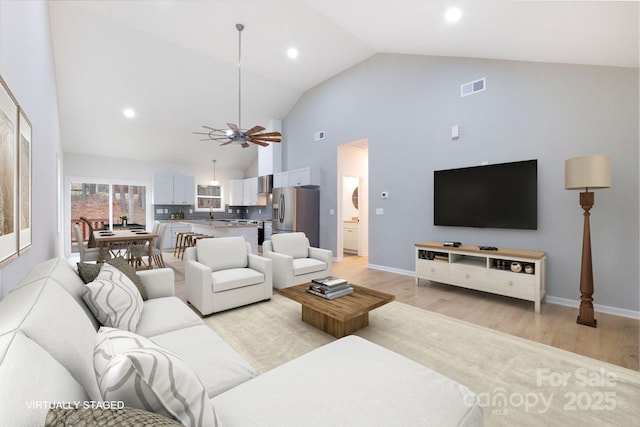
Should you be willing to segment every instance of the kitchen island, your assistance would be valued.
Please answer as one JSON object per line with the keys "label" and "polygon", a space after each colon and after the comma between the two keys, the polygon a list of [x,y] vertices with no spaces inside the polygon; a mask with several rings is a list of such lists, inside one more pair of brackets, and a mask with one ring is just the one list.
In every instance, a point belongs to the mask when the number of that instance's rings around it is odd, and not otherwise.
{"label": "kitchen island", "polygon": [[248,222],[241,220],[184,220],[182,223],[190,226],[192,232],[218,237],[242,236],[251,246],[252,253],[258,254],[258,224]]}

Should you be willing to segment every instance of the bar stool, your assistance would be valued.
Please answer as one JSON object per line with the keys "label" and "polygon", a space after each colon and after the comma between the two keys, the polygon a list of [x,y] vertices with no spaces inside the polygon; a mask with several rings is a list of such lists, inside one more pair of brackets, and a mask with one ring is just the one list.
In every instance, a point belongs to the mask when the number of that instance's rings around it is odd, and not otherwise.
{"label": "bar stool", "polygon": [[176,235],[176,241],[174,251],[174,256],[179,258],[181,250],[184,250],[185,240],[186,242],[186,236],[195,234],[196,233],[190,231],[188,231],[183,232],[177,232]]}
{"label": "bar stool", "polygon": [[183,259],[186,248],[189,247],[195,246],[195,239],[203,235],[201,234],[192,232],[190,233],[185,234],[182,244],[179,249],[177,257],[181,259]]}

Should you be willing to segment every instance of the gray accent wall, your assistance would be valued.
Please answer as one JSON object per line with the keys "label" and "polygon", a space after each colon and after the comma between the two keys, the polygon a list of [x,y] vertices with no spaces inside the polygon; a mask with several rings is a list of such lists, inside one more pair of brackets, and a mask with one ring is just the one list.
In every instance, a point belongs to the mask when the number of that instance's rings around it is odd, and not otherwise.
{"label": "gray accent wall", "polygon": [[58,229],[58,178],[60,169],[58,159],[62,160],[57,98],[48,14],[48,6],[46,1],[0,1],[0,73],[32,123],[32,246],[20,256],[0,268],[0,298],[12,289],[31,267],[38,263],[61,253]]}
{"label": "gray accent wall", "polygon": [[[564,190],[564,159],[591,154],[609,154],[612,158],[612,188],[597,190],[591,220],[596,304],[632,311],[639,310],[639,89],[637,68],[625,68],[389,54],[379,54],[306,92],[283,121],[283,163],[286,170],[309,166],[321,170],[321,246],[336,250],[336,219],[329,211],[337,207],[337,146],[366,137],[369,144],[369,264],[409,273],[415,270],[414,243],[424,241],[458,240],[465,244],[547,251],[547,295],[578,301],[583,221],[578,191]],[[433,170],[526,160],[538,159],[538,231],[433,226]],[[461,98],[460,85],[483,77],[487,77],[486,91]],[[451,140],[451,126],[460,126],[460,138]],[[326,139],[314,142],[314,131],[325,130]],[[380,199],[381,191],[389,191],[389,199]],[[375,215],[376,208],[384,208],[384,215]]]}

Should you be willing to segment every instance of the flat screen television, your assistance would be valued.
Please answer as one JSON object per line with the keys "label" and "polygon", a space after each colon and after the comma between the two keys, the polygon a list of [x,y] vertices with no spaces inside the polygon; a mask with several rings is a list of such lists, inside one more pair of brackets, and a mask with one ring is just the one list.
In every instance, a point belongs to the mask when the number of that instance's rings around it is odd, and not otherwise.
{"label": "flat screen television", "polygon": [[434,171],[434,225],[491,228],[520,229],[537,229],[537,159],[516,162]]}

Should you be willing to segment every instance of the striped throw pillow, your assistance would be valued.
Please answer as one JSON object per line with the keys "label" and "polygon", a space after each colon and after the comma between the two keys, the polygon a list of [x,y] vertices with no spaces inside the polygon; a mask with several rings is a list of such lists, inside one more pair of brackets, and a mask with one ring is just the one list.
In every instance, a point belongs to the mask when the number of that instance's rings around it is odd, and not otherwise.
{"label": "striped throw pillow", "polygon": [[208,427],[216,425],[216,420],[204,386],[193,370],[179,357],[148,339],[130,332],[105,327],[101,327],[97,335],[93,358],[98,385],[105,401],[122,401],[127,406],[146,410],[176,419],[187,427]]}
{"label": "striped throw pillow", "polygon": [[96,280],[85,285],[83,299],[93,314],[101,325],[112,327],[129,331],[135,331],[143,309],[143,301],[139,291],[131,280],[121,270],[104,263]]}

